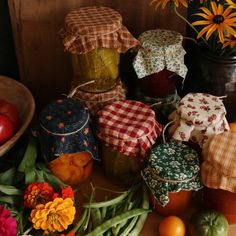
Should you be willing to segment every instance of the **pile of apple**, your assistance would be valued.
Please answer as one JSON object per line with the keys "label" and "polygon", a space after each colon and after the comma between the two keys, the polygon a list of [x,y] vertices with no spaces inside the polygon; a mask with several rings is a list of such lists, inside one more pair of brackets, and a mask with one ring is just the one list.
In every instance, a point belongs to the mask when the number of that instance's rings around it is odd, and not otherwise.
{"label": "pile of apple", "polygon": [[15,106],[12,104],[8,102],[3,99],[0,99],[0,145],[1,145],[10,139],[17,131],[18,130],[20,121],[19,114]]}

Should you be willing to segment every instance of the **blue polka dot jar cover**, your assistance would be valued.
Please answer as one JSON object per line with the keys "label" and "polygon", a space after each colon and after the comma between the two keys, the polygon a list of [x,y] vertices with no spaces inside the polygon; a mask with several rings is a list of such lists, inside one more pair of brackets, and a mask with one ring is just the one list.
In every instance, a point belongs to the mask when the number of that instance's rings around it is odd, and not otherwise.
{"label": "blue polka dot jar cover", "polygon": [[59,157],[60,155],[65,154],[83,152],[88,152],[92,155],[95,160],[99,160],[98,156],[97,147],[97,143],[95,137],[93,133],[90,119],[88,111],[85,109],[81,103],[71,98],[66,98],[64,99],[60,99],[50,103],[42,110],[39,117],[40,121],[39,138],[40,138],[41,148],[45,159],[49,162]]}

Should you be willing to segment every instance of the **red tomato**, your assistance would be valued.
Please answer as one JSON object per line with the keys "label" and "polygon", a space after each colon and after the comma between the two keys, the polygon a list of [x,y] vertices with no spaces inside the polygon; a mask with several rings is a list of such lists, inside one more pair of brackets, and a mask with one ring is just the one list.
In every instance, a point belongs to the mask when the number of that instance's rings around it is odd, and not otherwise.
{"label": "red tomato", "polygon": [[20,122],[19,115],[19,114],[15,106],[12,104],[2,99],[0,99],[0,114],[4,114],[5,115],[10,119],[14,126],[14,131],[16,131],[18,129],[19,125],[19,120]]}
{"label": "red tomato", "polygon": [[0,145],[9,140],[14,134],[14,126],[10,119],[9,118],[9,117],[3,114],[0,114]]}

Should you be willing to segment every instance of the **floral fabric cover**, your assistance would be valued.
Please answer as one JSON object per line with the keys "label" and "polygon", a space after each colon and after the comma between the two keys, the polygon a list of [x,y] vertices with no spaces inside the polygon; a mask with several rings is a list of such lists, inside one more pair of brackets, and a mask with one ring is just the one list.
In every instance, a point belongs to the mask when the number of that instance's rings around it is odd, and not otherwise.
{"label": "floral fabric cover", "polygon": [[60,99],[49,104],[42,110],[39,117],[40,121],[39,139],[41,144],[42,152],[47,161],[51,161],[57,158],[63,154],[70,153],[87,152],[91,153],[94,159],[98,160],[97,143],[94,137],[90,124],[90,120],[88,111],[77,101],[71,98],[66,98],[64,99]]}
{"label": "floral fabric cover", "polygon": [[119,80],[116,86],[116,87],[109,91],[101,93],[91,93],[87,92],[74,88],[73,88],[69,94],[71,94],[70,96],[79,101],[85,106],[87,107],[91,115],[95,116],[98,110],[99,110],[105,106],[119,100],[125,100],[126,98],[126,90],[121,80]]}
{"label": "floral fabric cover", "polygon": [[236,193],[236,133],[228,131],[218,135],[214,136],[210,142],[208,148],[204,152],[204,161],[201,166],[201,175],[203,184],[210,188],[228,190],[228,191]]}
{"label": "floral fabric cover", "polygon": [[149,157],[149,161],[148,165],[145,169],[140,172],[143,178],[153,195],[160,204],[160,205],[165,206],[170,201],[168,196],[169,192],[178,192],[182,190],[190,191],[193,190],[198,191],[202,186],[199,174],[200,169],[199,164],[198,155],[196,151],[178,141],[171,141],[173,142],[165,143],[161,144],[153,148]]}
{"label": "floral fabric cover", "polygon": [[165,68],[170,71],[174,72],[183,78],[185,78],[187,73],[187,68],[184,63],[184,56],[186,53],[182,45],[183,36],[179,33],[174,31],[159,29],[147,31],[141,34],[138,39],[141,45],[136,56],[133,61],[133,66],[139,79],[144,77],[161,71]]}
{"label": "floral fabric cover", "polygon": [[122,25],[122,18],[120,14],[116,11],[112,9],[107,7],[95,6],[91,6],[87,7],[82,7],[77,10],[74,10],[68,13],[68,14],[65,18],[65,27],[61,29],[60,34],[63,39],[63,42],[65,50],[73,54],[83,54],[88,52],[96,48],[115,48],[120,53],[124,53],[129,49],[139,44],[139,41],[133,37],[126,27]]}
{"label": "floral fabric cover", "polygon": [[121,153],[130,157],[137,157],[141,159],[145,156],[155,142],[157,138],[161,133],[162,127],[155,119],[155,114],[153,110],[148,106],[140,102],[131,100],[125,100],[123,101],[118,101],[106,106],[97,113],[98,119],[98,129],[99,129],[97,134],[100,140],[101,140],[107,145],[111,147]]}
{"label": "floral fabric cover", "polygon": [[169,129],[170,133],[173,133],[172,138],[177,140],[184,141],[192,140],[193,142],[198,143],[200,147],[202,147],[207,144],[211,137],[215,135],[223,132],[229,130],[229,126],[225,116],[226,112],[224,105],[221,98],[209,94],[201,93],[190,93],[183,97],[180,101],[175,112],[170,115],[170,119],[174,121],[173,125]]}

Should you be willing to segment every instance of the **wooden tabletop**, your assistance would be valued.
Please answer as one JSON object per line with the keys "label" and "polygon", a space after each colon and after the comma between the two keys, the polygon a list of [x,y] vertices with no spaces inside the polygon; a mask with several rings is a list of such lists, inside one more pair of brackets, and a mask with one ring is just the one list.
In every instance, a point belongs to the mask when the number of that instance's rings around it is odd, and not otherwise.
{"label": "wooden tabletop", "polygon": [[[96,163],[92,174],[87,181],[80,185],[79,188],[79,192],[85,193],[89,194],[91,190],[91,182],[96,188],[96,186],[118,191],[120,190],[124,190],[125,188],[121,186],[116,185],[107,177],[106,176],[103,170],[101,165]],[[141,236],[159,236],[158,229],[160,221],[163,218],[160,216],[155,212],[151,212],[148,217],[146,221],[143,229],[140,235]],[[199,205],[198,206],[199,202],[197,199],[197,194],[193,199],[192,204],[188,211],[184,214],[180,216],[184,221],[186,226],[187,226],[191,216],[193,212],[197,210]],[[236,234],[236,225],[230,225],[229,230],[229,232],[228,236],[235,236]],[[101,191],[97,191],[96,194],[97,201],[102,200],[104,200],[105,194]],[[83,203],[82,195],[81,193],[79,196],[79,201]],[[105,192],[106,196],[109,196],[109,193],[110,192]],[[110,193],[111,197],[113,193]]]}

